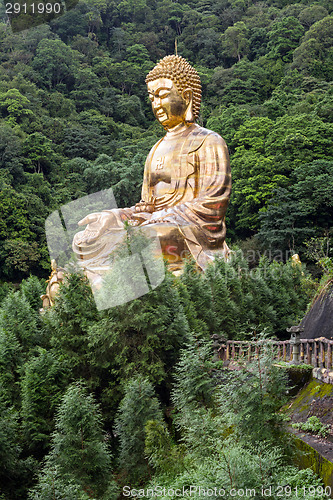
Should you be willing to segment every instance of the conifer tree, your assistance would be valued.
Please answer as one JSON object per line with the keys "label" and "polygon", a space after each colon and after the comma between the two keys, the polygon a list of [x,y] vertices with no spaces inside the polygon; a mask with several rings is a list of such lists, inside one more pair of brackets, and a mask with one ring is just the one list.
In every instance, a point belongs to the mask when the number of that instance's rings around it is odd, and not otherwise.
{"label": "conifer tree", "polygon": [[[292,325],[303,312],[310,297],[311,287],[303,285],[306,280],[305,271],[299,266],[295,267],[291,262],[283,263],[274,261],[270,263],[266,257],[260,260],[258,268],[249,270],[248,262],[236,248],[232,253],[229,260],[217,259],[209,266],[204,274],[192,269],[189,275],[190,264],[182,277],[180,290],[183,297],[193,303],[191,308],[184,302],[191,323],[197,332],[198,319],[208,326],[210,334],[218,333],[228,338],[236,338],[240,341],[244,335],[246,339],[254,331],[260,331],[264,329],[271,334],[284,335],[287,327]],[[202,295],[204,299],[201,305],[199,299]],[[184,292],[181,287],[186,287]],[[193,314],[193,305],[195,310]]]}
{"label": "conifer tree", "polygon": [[242,317],[246,317],[246,311],[251,311],[250,325],[251,325],[257,330],[266,329],[266,331],[272,334],[277,333],[275,327],[276,323],[276,319],[278,312],[274,309],[273,302],[273,291],[267,278],[266,274],[261,267],[251,270],[248,282],[247,291],[245,299],[245,306],[242,312]]}
{"label": "conifer tree", "polygon": [[29,492],[29,500],[98,500],[84,490],[81,485],[77,484],[72,478],[64,478],[62,472],[58,466],[49,465],[44,468],[43,473],[40,478],[37,486]]}
{"label": "conifer tree", "polygon": [[27,298],[19,292],[10,292],[3,301],[0,312],[0,328],[7,332],[7,334],[15,337],[24,350],[26,354],[28,354],[28,350],[40,342],[41,334],[38,330],[37,319],[37,314],[32,308]]}
{"label": "conifer tree", "polygon": [[211,453],[214,439],[220,439],[222,430],[217,418],[214,420],[212,416],[216,410],[214,392],[215,394],[216,381],[214,377],[215,371],[215,363],[212,361],[213,357],[211,341],[204,341],[197,338],[193,335],[189,335],[186,347],[182,349],[179,362],[175,369],[174,377],[175,383],[172,392],[172,401],[175,407],[174,418],[174,422],[182,437],[182,442],[184,442],[189,450],[195,450],[199,447],[201,450],[199,454]]}
{"label": "conifer tree", "polygon": [[148,462],[145,457],[145,426],[147,422],[153,420],[162,423],[163,419],[162,413],[159,402],[155,395],[153,387],[149,380],[140,375],[138,375],[127,382],[125,395],[121,402],[116,420],[116,424],[115,428],[120,440],[120,451],[119,460],[121,468],[132,482],[139,483],[146,479],[149,471]]}
{"label": "conifer tree", "polygon": [[20,289],[22,295],[29,303],[32,309],[37,313],[41,307],[41,300],[40,296],[45,292],[45,285],[35,276],[31,275],[28,279],[22,281]]}
{"label": "conifer tree", "polygon": [[213,356],[211,342],[200,340],[194,335],[190,333],[185,347],[181,350],[179,362],[176,364],[174,377],[176,384],[172,392],[172,398],[176,408],[180,409],[186,406],[190,406],[193,402],[197,405],[208,407],[212,402],[212,394],[214,387],[214,382],[212,378],[212,372],[214,368],[214,364],[212,360]]}
{"label": "conifer tree", "polygon": [[7,295],[12,291],[13,291],[13,287],[11,283],[5,282],[4,283],[0,283],[0,304]]}
{"label": "conifer tree", "polygon": [[98,314],[88,280],[78,272],[67,276],[65,281],[61,287],[55,305],[44,316],[44,324],[51,339],[51,344],[60,356],[61,355],[71,368],[73,379],[81,378],[90,379],[91,375],[89,365],[87,360],[88,344],[87,332],[90,325],[94,323],[98,318]]}
{"label": "conifer tree", "polygon": [[45,484],[49,484],[52,474],[61,479],[60,486],[63,490],[58,498],[66,498],[65,491],[71,484],[78,486],[91,497],[102,498],[107,498],[107,490],[115,489],[111,474],[111,458],[102,428],[102,421],[100,409],[90,394],[83,383],[78,382],[69,386],[59,407],[56,418],[55,431],[52,438],[52,448],[46,459],[46,464],[40,476],[38,485],[34,491],[32,498],[38,498],[38,492],[45,488]]}
{"label": "conifer tree", "polygon": [[[282,372],[272,366],[272,353],[269,348],[261,354],[259,364],[250,367],[245,373],[222,370],[210,370],[209,345],[194,346],[190,341],[188,348],[182,352],[181,360],[176,369],[173,397],[177,411],[175,418],[180,434],[181,445],[174,445],[164,426],[152,421],[146,423],[146,452],[150,462],[156,470],[156,474],[146,488],[154,488],[161,484],[169,491],[189,485],[207,490],[216,488],[224,492],[223,496],[231,498],[228,492],[232,489],[255,489],[260,496],[261,486],[267,484],[272,485],[272,489],[282,484],[315,486],[317,483],[312,474],[303,474],[293,467],[286,467],[281,441],[277,426],[279,419],[277,412],[282,403],[285,390],[285,380]],[[208,391],[211,396],[209,405],[203,404],[200,391],[200,387]],[[169,493],[160,497],[167,500]],[[290,498],[297,500],[291,492]],[[198,384],[199,394],[195,392]],[[174,466],[170,463],[171,459],[175,462]],[[216,387],[210,390],[210,384]]]}
{"label": "conifer tree", "polygon": [[0,493],[7,491],[13,486],[13,482],[16,478],[16,472],[18,464],[20,452],[21,451],[18,442],[18,414],[13,407],[9,406],[3,393],[2,387],[0,387],[0,469]]}
{"label": "conifer tree", "polygon": [[271,323],[275,334],[285,334],[286,328],[293,324],[298,323],[304,313],[306,306],[310,299],[313,287],[306,285],[307,281],[307,274],[305,269],[301,266],[293,264],[291,260],[284,263],[274,261],[269,264],[264,259],[259,265],[260,272],[265,273],[265,279],[271,291],[270,300],[270,304],[276,312],[275,321]]}
{"label": "conifer tree", "polygon": [[19,417],[19,413],[8,401],[5,392],[0,383],[0,498],[7,500],[20,500],[26,497],[26,489],[30,486],[32,478],[36,470],[36,461],[30,457],[24,458],[20,436]]}
{"label": "conifer tree", "polygon": [[209,338],[209,326],[206,322],[200,315],[200,311],[197,310],[197,305],[192,301],[189,288],[188,283],[186,285],[187,278],[184,277],[188,274],[188,267],[192,268],[194,272],[198,273],[198,270],[194,268],[194,263],[190,262],[185,264],[185,269],[184,273],[181,278],[174,281],[178,291],[180,299],[187,322],[188,322],[189,330],[205,338]]}
{"label": "conifer tree", "polygon": [[[166,269],[164,279],[161,284],[144,295],[138,298],[101,312],[99,321],[90,326],[88,333],[89,349],[89,362],[102,390],[102,398],[104,405],[111,409],[110,419],[124,393],[124,385],[135,374],[139,373],[149,378],[155,385],[159,386],[159,391],[167,401],[171,380],[171,371],[178,359],[179,350],[183,344],[186,334],[189,330],[188,324],[184,311],[178,289],[175,285],[175,278]],[[132,276],[134,284],[140,277]],[[113,282],[108,283],[113,294]]]}
{"label": "conifer tree", "polygon": [[8,332],[0,328],[0,383],[3,392],[6,396],[6,400],[18,408],[20,403],[19,394],[19,387],[18,383],[19,377],[19,371],[24,359],[22,349],[22,347],[15,336],[14,332]]}
{"label": "conifer tree", "polygon": [[153,420],[148,420],[145,426],[145,449],[144,451],[149,463],[155,470],[159,474],[166,476],[174,475],[182,471],[184,467],[185,446],[174,442],[166,425],[164,422]]}
{"label": "conifer tree", "polygon": [[281,438],[283,434],[282,417],[279,411],[285,401],[287,392],[287,379],[286,372],[274,364],[275,355],[274,348],[265,335],[261,334],[258,354],[251,363],[247,363],[242,370],[229,372],[223,379],[218,390],[219,409],[228,423],[233,426],[238,437],[246,444],[255,446],[260,442],[274,443],[278,440],[281,445]]}
{"label": "conifer tree", "polygon": [[212,307],[216,320],[216,329],[210,333],[221,333],[228,338],[232,338],[238,334],[244,296],[243,290],[244,286],[244,262],[238,258],[234,258],[232,262],[228,263],[223,259],[216,260],[207,270],[206,277],[207,282],[211,290],[212,298]]}
{"label": "conifer tree", "polygon": [[206,279],[204,274],[199,270],[194,261],[188,260],[185,265],[183,273],[180,280],[182,284],[186,287],[189,298],[193,305],[195,312],[194,319],[195,317],[194,327],[199,322],[199,328],[201,322],[203,332],[205,332],[208,326],[210,333],[214,333],[217,327],[215,312],[213,308],[213,302],[212,291],[209,284]]}
{"label": "conifer tree", "polygon": [[27,448],[38,457],[41,458],[49,446],[51,435],[54,430],[54,416],[55,410],[59,403],[69,379],[69,369],[62,362],[58,360],[54,353],[48,351],[40,347],[36,352],[36,355],[30,358],[23,367],[22,371],[23,373],[20,381],[21,393],[22,407],[21,411],[23,432]]}

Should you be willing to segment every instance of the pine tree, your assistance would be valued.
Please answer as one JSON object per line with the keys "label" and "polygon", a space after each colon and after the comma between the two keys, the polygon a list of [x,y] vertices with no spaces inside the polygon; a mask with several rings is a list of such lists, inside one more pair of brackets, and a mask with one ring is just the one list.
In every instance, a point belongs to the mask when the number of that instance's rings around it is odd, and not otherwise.
{"label": "pine tree", "polygon": [[197,449],[200,448],[199,454],[211,453],[215,445],[214,440],[220,439],[223,431],[217,417],[214,421],[213,415],[216,411],[215,398],[216,379],[215,381],[216,366],[213,360],[211,341],[204,341],[196,338],[193,334],[189,336],[186,347],[181,352],[180,360],[175,369],[174,377],[175,383],[172,392],[172,400],[175,410],[173,415],[174,419],[174,423],[180,432],[182,442],[186,444],[187,448],[197,454]]}
{"label": "pine tree", "polygon": [[9,293],[13,291],[13,286],[11,283],[5,282],[1,283],[0,281],[0,305],[3,300]]}
{"label": "pine tree", "polygon": [[1,388],[0,387],[1,392],[0,397],[0,493],[10,490],[16,477],[16,470],[18,465],[20,452],[21,451],[18,438],[18,414],[13,407],[9,406]]}
{"label": "pine tree", "polygon": [[121,468],[126,474],[130,480],[136,483],[140,483],[147,478],[149,471],[148,462],[145,457],[145,426],[147,422],[153,420],[162,423],[163,419],[162,413],[159,402],[155,395],[153,387],[149,380],[140,375],[138,375],[127,382],[125,395],[121,402],[116,420],[116,424],[115,429],[120,441],[120,452],[119,459]]}
{"label": "pine tree", "polygon": [[42,305],[40,296],[45,292],[45,285],[35,276],[31,275],[28,279],[22,281],[20,289],[22,295],[29,303],[31,307],[34,311],[38,312]]}
{"label": "pine tree", "polygon": [[29,492],[29,500],[98,500],[83,490],[81,485],[77,484],[72,478],[64,478],[62,471],[58,466],[48,465],[44,469],[37,486]]}
{"label": "pine tree", "polygon": [[166,402],[168,401],[172,369],[178,359],[179,351],[183,344],[186,335],[189,329],[182,305],[178,290],[174,283],[174,277],[166,270],[165,279],[158,287],[139,298],[120,306],[111,308],[100,313],[101,319],[89,328],[88,334],[89,350],[89,362],[101,389],[103,405],[111,410],[110,417],[112,421],[114,411],[124,393],[124,385],[135,374],[141,374],[149,378],[155,386],[159,386],[159,391]]}
{"label": "pine tree", "polygon": [[[200,313],[197,309],[197,305],[192,301],[189,288],[188,288],[184,274],[187,273],[188,265],[192,267],[192,263],[185,265],[185,271],[181,278],[174,280],[175,285],[178,291],[181,303],[187,322],[188,322],[189,330],[204,338],[209,338],[209,327],[205,320],[199,317]],[[199,271],[196,269],[192,269],[196,272]]]}
{"label": "pine tree", "polygon": [[238,335],[240,328],[240,322],[244,296],[243,290],[244,286],[244,261],[236,254],[230,264],[223,259],[217,259],[207,270],[206,275],[206,279],[211,290],[212,298],[212,307],[216,320],[216,329],[210,333],[221,333],[227,338],[233,338]]}
{"label": "pine tree", "polygon": [[[20,500],[26,497],[26,490],[30,485],[36,469],[36,461],[29,457],[25,459],[22,450],[22,443],[20,438],[19,413],[7,400],[6,393],[0,385],[0,497],[6,500]],[[1,494],[4,494],[3,498]]]}
{"label": "pine tree", "polygon": [[260,272],[265,273],[265,279],[271,291],[270,300],[270,304],[274,309],[276,313],[274,322],[272,322],[272,328],[275,334],[285,335],[286,328],[294,324],[299,322],[305,311],[307,305],[311,297],[312,287],[308,288],[306,284],[307,278],[306,270],[301,266],[295,266],[290,259],[285,264],[274,261],[269,264],[264,260],[259,263]]}
{"label": "pine tree", "polygon": [[212,402],[212,394],[214,387],[214,382],[212,378],[212,372],[214,368],[214,364],[212,360],[213,356],[211,342],[199,340],[195,335],[191,334],[188,338],[186,346],[181,351],[180,358],[178,363],[175,368],[174,378],[176,382],[176,385],[172,392],[172,399],[175,407],[179,410],[185,406],[189,406],[193,404],[208,407]]}
{"label": "pine tree", "polygon": [[22,406],[21,412],[23,432],[27,448],[39,458],[45,454],[45,450],[49,447],[51,434],[54,430],[54,416],[56,407],[58,406],[69,378],[69,369],[61,362],[57,358],[54,353],[48,351],[40,347],[36,352],[35,356],[29,358],[23,367],[21,380],[20,381]]}
{"label": "pine tree", "polygon": [[249,323],[256,331],[264,329],[271,334],[276,333],[275,329],[277,312],[274,308],[273,303],[273,291],[270,286],[269,282],[263,268],[259,267],[251,270],[250,275],[248,280],[247,291],[245,299],[245,307],[243,311],[243,315],[246,315],[246,310],[251,311],[252,316]]}
{"label": "pine tree", "polygon": [[[40,476],[38,485],[35,490],[35,494],[42,489],[55,468],[55,475],[61,479],[61,487],[66,488],[71,484],[78,486],[91,497],[102,498],[112,482],[111,469],[111,458],[102,428],[102,421],[100,409],[83,384],[78,382],[71,385],[67,390],[59,407],[56,417],[55,431],[53,435],[51,451],[46,458],[46,464]],[[64,496],[64,490],[60,493]]]}
{"label": "pine tree", "polygon": [[181,283],[185,286],[195,312],[191,314],[192,318],[192,324],[196,330],[206,332],[208,327],[210,334],[214,333],[218,327],[215,314],[213,307],[213,303],[214,299],[212,295],[212,291],[204,273],[200,272],[194,261],[190,260],[185,263],[184,271],[180,279]]}
{"label": "pine tree", "polygon": [[6,394],[6,399],[16,406],[17,409],[20,401],[19,398],[19,386],[18,384],[20,368],[23,363],[24,358],[22,350],[22,347],[13,332],[8,332],[0,328],[0,386],[2,387],[2,391]]}
{"label": "pine tree", "polygon": [[90,379],[91,375],[88,360],[88,338],[87,334],[89,326],[93,324],[99,317],[88,280],[82,274],[76,273],[67,276],[65,281],[61,287],[55,304],[43,317],[44,326],[49,335],[51,344],[60,357],[61,355],[71,368],[73,378],[77,379],[81,378]]}
{"label": "pine tree", "polygon": [[219,410],[229,424],[233,427],[239,439],[246,444],[255,446],[260,442],[275,443],[278,439],[281,445],[281,438],[283,434],[282,417],[279,411],[286,399],[287,389],[287,379],[286,372],[274,364],[275,352],[273,345],[262,333],[259,337],[259,350],[258,354],[251,363],[247,363],[242,370],[228,372],[224,377],[218,389]]}
{"label": "pine tree", "polygon": [[[184,469],[184,464],[185,446],[174,442],[166,425],[164,422],[153,420],[148,420],[145,426],[145,448],[144,452],[150,465],[154,468],[157,473],[166,476],[175,475]],[[164,484],[162,480],[160,484]]]}
{"label": "pine tree", "polygon": [[3,301],[0,312],[0,328],[7,332],[8,335],[13,335],[21,345],[26,355],[28,354],[29,349],[40,343],[41,337],[41,333],[38,329],[37,316],[36,312],[32,308],[27,298],[19,292],[10,292]]}

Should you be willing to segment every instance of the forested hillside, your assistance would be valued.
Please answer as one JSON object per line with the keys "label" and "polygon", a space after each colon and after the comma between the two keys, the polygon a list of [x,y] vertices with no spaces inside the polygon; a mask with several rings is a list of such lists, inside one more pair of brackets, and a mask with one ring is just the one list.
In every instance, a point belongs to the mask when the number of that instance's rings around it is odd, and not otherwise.
{"label": "forested hillside", "polygon": [[[213,360],[210,335],[218,333],[230,338],[248,339],[255,333],[257,339],[282,332],[302,314],[309,299],[309,279],[298,265],[263,261],[255,274],[249,272],[246,261],[240,257],[230,264],[220,259],[204,274],[188,263],[180,279],[167,272],[162,284],[144,296],[120,306],[97,311],[88,281],[78,274],[70,275],[61,288],[54,306],[41,314],[39,297],[45,287],[35,276],[23,281],[19,291],[8,293],[0,309],[0,500],[113,500],[130,496],[127,489],[165,487],[171,492],[159,495],[163,499],[178,498],[172,491],[182,487],[225,488],[227,494],[215,498],[234,498],[227,493],[233,488],[258,488],[262,485],[298,487],[322,486],[311,470],[299,471],[293,465],[291,445],[285,435],[280,407],[286,400],[287,390],[285,372],[273,364],[274,354],[267,341],[260,357],[244,371],[230,373]],[[313,490],[315,500],[327,498]],[[283,499],[298,497],[286,494]]]}
{"label": "forested hillside", "polygon": [[226,139],[230,149],[233,178],[233,192],[228,215],[228,239],[233,241],[250,237],[260,232],[262,244],[283,250],[301,251],[305,240],[328,233],[332,214],[333,187],[332,174],[332,50],[333,24],[330,1],[290,3],[284,0],[262,2],[197,0],[185,1],[94,0],[80,4],[50,24],[13,34],[7,22],[2,4],[0,68],[0,163],[1,171],[0,244],[0,279],[18,281],[32,272],[44,277],[50,272],[44,233],[44,220],[49,213],[60,205],[88,193],[112,186],[119,206],[129,206],[139,200],[144,160],[151,146],[163,132],[153,118],[144,83],[145,76],[159,58],[174,51],[176,38],[179,53],[195,65],[202,78],[204,98],[199,123],[218,132]]}
{"label": "forested hillside", "polygon": [[[326,496],[320,482],[310,470],[300,471],[293,466],[292,450],[284,432],[281,406],[286,400],[287,387],[284,373],[273,364],[274,353],[268,347],[247,370],[228,375],[213,359],[210,337],[214,333],[237,339],[284,337],[286,329],[300,320],[317,284],[302,266],[268,259],[276,252],[283,258],[289,250],[303,252],[312,237],[312,256],[322,258],[322,237],[329,237],[333,210],[332,92],[333,32],[332,2],[328,1],[291,3],[286,0],[271,0],[256,3],[245,0],[86,0],[51,23],[13,34],[6,18],[4,4],[0,8],[0,188],[0,500],[113,500],[130,496],[127,489],[166,487],[159,498],[177,498],[176,490],[185,487],[226,490],[213,498],[234,498],[231,489],[258,488],[256,498],[264,498],[261,487],[286,488],[278,498],[323,500]],[[203,83],[203,103],[198,123],[223,135],[230,149],[233,180],[233,191],[227,217],[228,242],[236,243],[248,253],[234,252],[230,263],[218,258],[203,274],[189,261],[178,279],[167,271],[161,286],[122,306],[98,312],[86,279],[77,273],[67,277],[54,306],[40,314],[41,298],[50,269],[44,226],[45,218],[62,204],[112,186],[119,207],[130,206],[139,201],[144,163],[151,146],[165,133],[153,117],[144,82],[147,72],[166,54],[174,53],[176,39],[178,52],[197,68]],[[321,259],[321,266],[328,274],[332,272],[332,259]],[[259,260],[259,250],[267,255]]]}

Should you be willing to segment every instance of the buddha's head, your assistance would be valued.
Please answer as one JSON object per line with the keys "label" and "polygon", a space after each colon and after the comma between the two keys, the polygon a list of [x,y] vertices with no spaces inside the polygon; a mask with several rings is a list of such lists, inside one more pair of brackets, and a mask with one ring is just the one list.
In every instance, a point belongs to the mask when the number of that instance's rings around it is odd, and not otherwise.
{"label": "buddha's head", "polygon": [[201,98],[201,87],[200,78],[197,72],[182,56],[171,55],[163,58],[147,75],[146,80],[149,96],[154,114],[158,121],[162,124],[165,129],[171,129],[182,123],[194,123],[199,114]]}

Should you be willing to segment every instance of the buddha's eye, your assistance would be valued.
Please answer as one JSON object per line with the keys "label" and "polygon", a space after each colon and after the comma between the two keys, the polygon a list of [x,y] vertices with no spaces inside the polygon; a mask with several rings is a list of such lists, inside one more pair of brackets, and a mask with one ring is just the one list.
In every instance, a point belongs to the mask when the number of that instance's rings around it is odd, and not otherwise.
{"label": "buddha's eye", "polygon": [[153,102],[155,98],[156,99],[163,99],[169,96],[170,92],[168,89],[162,89],[154,93],[150,93],[148,94],[149,98],[150,101]]}
{"label": "buddha's eye", "polygon": [[160,98],[164,98],[166,97],[171,93],[167,90],[162,90],[164,91],[160,91],[158,97]]}

